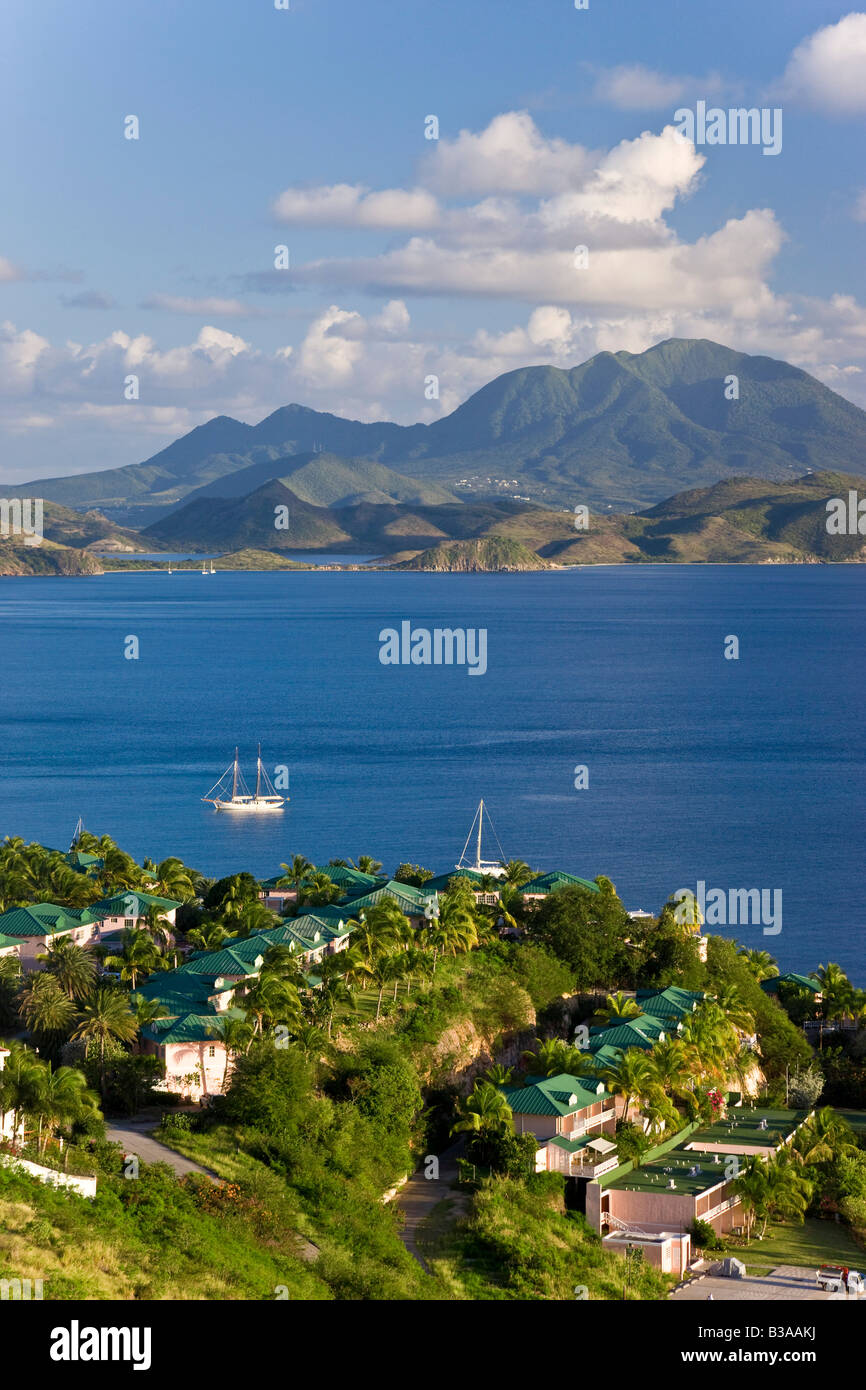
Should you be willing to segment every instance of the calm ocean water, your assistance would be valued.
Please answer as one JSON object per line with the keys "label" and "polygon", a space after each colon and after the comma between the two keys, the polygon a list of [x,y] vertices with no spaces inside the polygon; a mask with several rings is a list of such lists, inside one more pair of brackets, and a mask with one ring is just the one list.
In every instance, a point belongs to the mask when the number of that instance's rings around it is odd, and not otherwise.
{"label": "calm ocean water", "polygon": [[[494,576],[352,573],[216,574],[121,574],[75,579],[2,579],[0,592],[0,831],[66,848],[78,816],[138,856],[175,854],[213,876],[244,867],[266,876],[296,852],[318,861],[371,852],[391,869],[404,858],[443,871],[457,860],[479,797],[485,797],[505,853],[540,867],[611,876],[628,907],[654,910],[677,887],[782,889],[783,931],[775,937],[747,925],[731,933],[780,957],[784,968],[806,969],[833,958],[866,985],[861,858],[864,825],[866,574],[861,567],[658,567]],[[458,667],[385,667],[378,662],[379,631],[405,619],[420,627],[480,627],[488,630],[488,671],[477,677]],[[291,768],[291,806],[283,816],[240,824],[199,801],[230,761],[236,742],[249,774],[260,739],[266,764]],[[723,659],[724,638],[739,637],[740,660]],[[139,637],[140,660],[124,659],[126,636]],[[573,789],[577,764],[589,768],[589,789]]]}

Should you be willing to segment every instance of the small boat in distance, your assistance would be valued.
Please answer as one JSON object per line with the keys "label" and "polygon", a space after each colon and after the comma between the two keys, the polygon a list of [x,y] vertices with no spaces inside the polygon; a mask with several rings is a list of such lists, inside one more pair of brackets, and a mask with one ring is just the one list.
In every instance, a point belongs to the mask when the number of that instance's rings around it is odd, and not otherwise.
{"label": "small boat in distance", "polygon": [[[504,871],[502,867],[505,857],[488,811],[487,812],[482,798],[478,806],[460,858],[455,867],[459,869],[468,869],[494,877],[501,877]],[[485,814],[487,818],[487,823],[500,851],[500,860],[496,861],[482,859],[482,839],[483,825]],[[474,862],[467,863],[467,852],[477,826],[477,835]]]}
{"label": "small boat in distance", "polygon": [[[263,766],[261,756],[261,744],[258,748],[255,794],[251,794],[241,773],[237,747],[232,764],[202,800],[213,804],[216,811],[225,811],[233,813],[266,813],[283,811],[287,798],[277,795]],[[230,775],[232,779],[230,797],[223,784]]]}

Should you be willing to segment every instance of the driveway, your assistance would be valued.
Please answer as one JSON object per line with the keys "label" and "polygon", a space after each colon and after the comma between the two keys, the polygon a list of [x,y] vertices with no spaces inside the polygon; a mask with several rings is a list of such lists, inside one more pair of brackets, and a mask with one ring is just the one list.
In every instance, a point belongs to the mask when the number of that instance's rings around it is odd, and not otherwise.
{"label": "driveway", "polygon": [[178,1176],[184,1176],[194,1171],[220,1181],[214,1173],[171,1149],[152,1137],[157,1125],[151,1117],[142,1118],[134,1117],[127,1120],[116,1122],[107,1128],[107,1139],[122,1145],[125,1153],[134,1153],[143,1161],[149,1163],[163,1162],[169,1164]]}
{"label": "driveway", "polygon": [[857,1301],[855,1296],[827,1293],[817,1288],[814,1268],[782,1265],[763,1276],[737,1279],[708,1275],[677,1290],[670,1297],[671,1301],[705,1301],[711,1293],[714,1301]]}

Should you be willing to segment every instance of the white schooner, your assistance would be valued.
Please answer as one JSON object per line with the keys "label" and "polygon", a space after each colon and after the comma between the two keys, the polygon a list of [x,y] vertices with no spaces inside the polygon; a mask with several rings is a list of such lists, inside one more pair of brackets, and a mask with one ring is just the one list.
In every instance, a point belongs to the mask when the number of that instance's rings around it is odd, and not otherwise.
{"label": "white schooner", "polygon": [[[281,812],[289,798],[277,794],[263,766],[261,756],[261,744],[258,749],[255,793],[250,793],[240,769],[237,747],[235,751],[234,761],[202,800],[214,804],[215,810],[247,814]],[[227,794],[225,782],[231,776],[231,796]]]}

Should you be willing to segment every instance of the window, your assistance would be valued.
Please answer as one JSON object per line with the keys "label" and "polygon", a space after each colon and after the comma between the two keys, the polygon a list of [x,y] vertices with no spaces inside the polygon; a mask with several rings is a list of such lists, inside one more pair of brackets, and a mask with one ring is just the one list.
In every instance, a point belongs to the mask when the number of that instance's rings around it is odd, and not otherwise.
{"label": "window", "polygon": [[130,929],[134,927],[135,923],[135,918],[124,918],[124,928]]}
{"label": "window", "polygon": [[211,1044],[208,1048],[208,1058],[214,1058],[216,1054],[215,1053],[215,1046]]}

